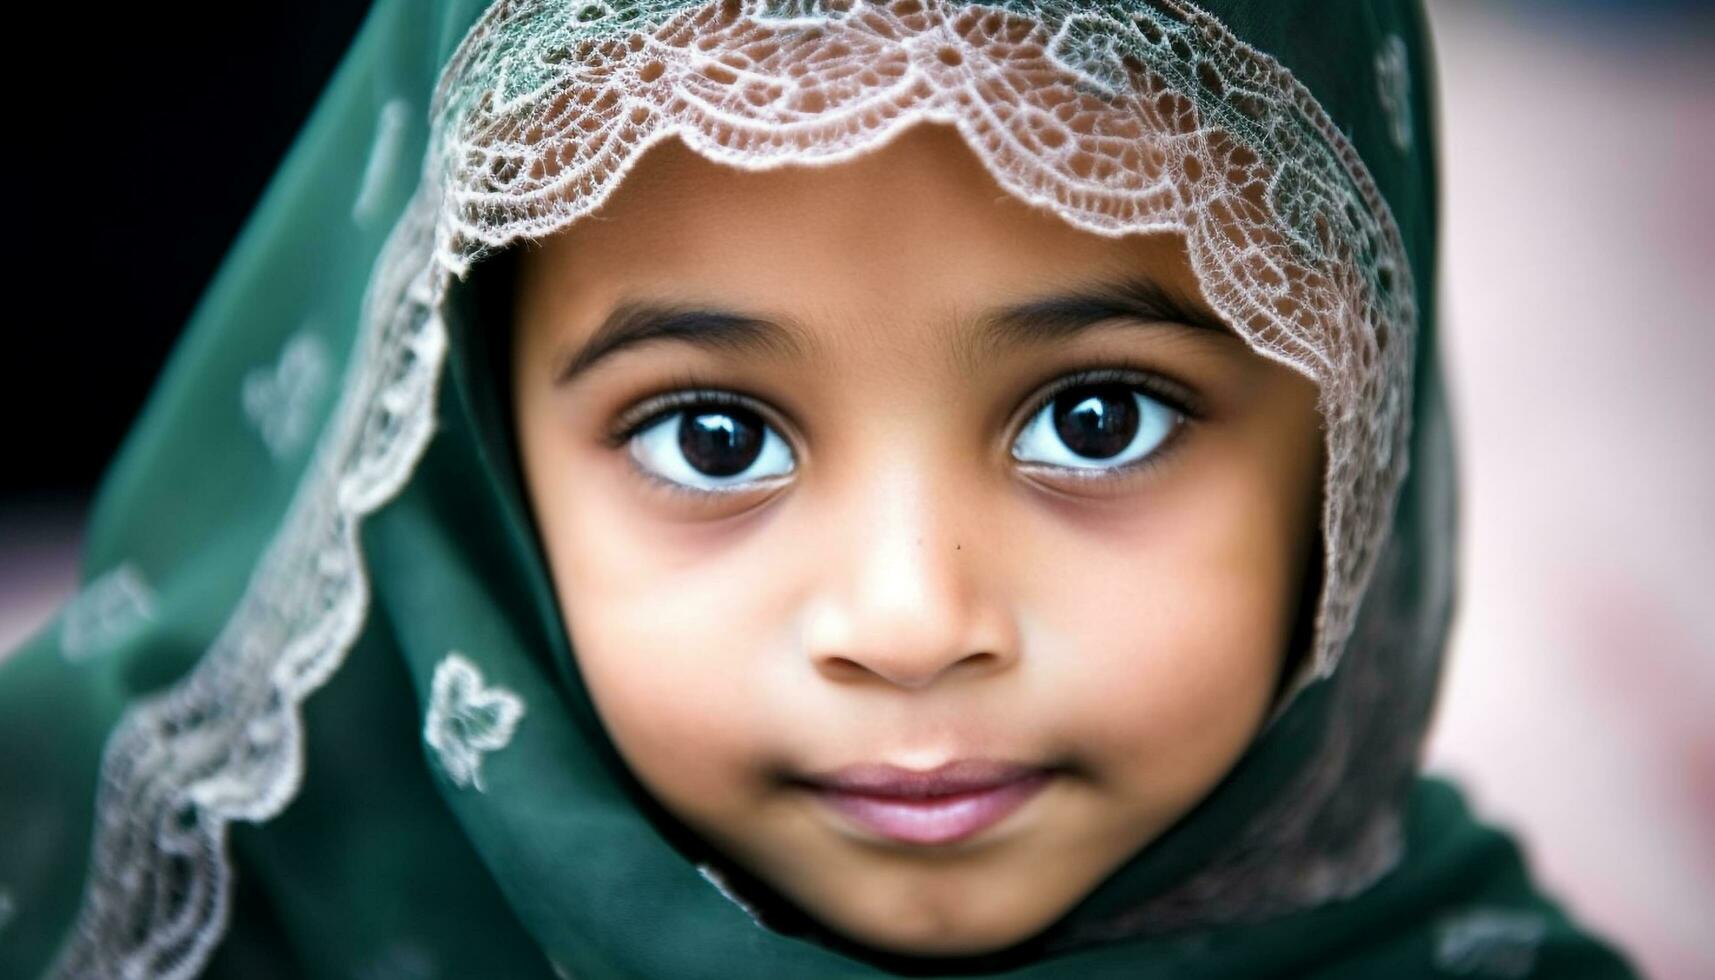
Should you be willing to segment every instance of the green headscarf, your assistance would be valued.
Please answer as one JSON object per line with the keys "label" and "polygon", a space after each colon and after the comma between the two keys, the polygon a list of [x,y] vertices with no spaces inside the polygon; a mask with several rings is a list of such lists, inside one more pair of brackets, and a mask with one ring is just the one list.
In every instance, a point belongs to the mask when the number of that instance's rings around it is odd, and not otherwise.
{"label": "green headscarf", "polygon": [[[1134,2],[899,0],[380,0],[201,305],[101,491],[89,526],[83,589],[48,629],[0,665],[0,976],[835,977],[947,973],[1019,977],[1630,976],[1624,963],[1536,892],[1510,839],[1472,821],[1454,789],[1416,774],[1452,604],[1453,461],[1435,345],[1436,171],[1428,37],[1412,0],[1233,0]],[[673,135],[720,163],[754,168],[847,158],[924,119],[953,124],[1006,190],[1095,233],[1181,232],[1208,302],[1257,349],[1318,381],[1328,449],[1321,576],[1311,644],[1264,731],[1212,795],[1040,936],[1002,954],[954,964],[887,958],[829,934],[708,849],[649,798],[618,758],[581,683],[521,486],[492,324],[507,318],[509,244],[559,230],[600,204],[645,147]],[[855,51],[806,75],[803,46],[833,35]],[[1090,127],[1067,127],[1050,109],[1089,107]]]}

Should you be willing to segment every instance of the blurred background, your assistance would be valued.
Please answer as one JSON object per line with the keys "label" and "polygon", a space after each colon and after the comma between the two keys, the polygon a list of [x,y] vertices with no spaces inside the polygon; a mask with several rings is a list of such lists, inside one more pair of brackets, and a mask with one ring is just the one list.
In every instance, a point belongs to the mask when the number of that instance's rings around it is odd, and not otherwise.
{"label": "blurred background", "polygon": [[[1715,10],[1690,0],[1427,0],[1439,47],[1445,203],[1443,336],[1460,440],[1463,522],[1459,611],[1429,766],[1464,782],[1480,815],[1520,833],[1541,879],[1585,923],[1627,948],[1651,978],[1685,980],[1715,978],[1715,616],[1715,284]],[[20,297],[0,370],[8,462],[0,471],[0,657],[45,625],[76,588],[78,551],[88,500],[195,304],[353,35],[367,6],[360,0],[227,6],[218,32],[199,9],[152,6],[103,11],[97,27],[76,30],[84,76],[54,97],[16,99],[19,141],[2,162],[23,230],[0,243]],[[67,37],[67,8],[26,6],[12,37]],[[3,70],[9,92],[34,92],[46,83],[14,59]]]}

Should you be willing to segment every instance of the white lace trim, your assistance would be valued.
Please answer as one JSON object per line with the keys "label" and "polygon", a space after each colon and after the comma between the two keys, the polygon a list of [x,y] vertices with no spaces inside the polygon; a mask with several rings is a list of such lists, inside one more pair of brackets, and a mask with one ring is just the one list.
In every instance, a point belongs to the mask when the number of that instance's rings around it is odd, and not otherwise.
{"label": "white lace trim", "polygon": [[721,0],[689,6],[645,0],[619,11],[589,0],[499,0],[471,30],[441,76],[423,181],[377,261],[341,400],[281,527],[227,626],[188,677],[126,713],[105,751],[90,878],[75,930],[53,971],[56,976],[188,977],[200,969],[225,927],[230,887],[225,828],[233,819],[268,820],[294,796],[303,773],[300,703],[336,670],[362,624],[369,590],[357,544],[357,523],[401,488],[427,441],[447,337],[439,309],[451,281],[492,249],[557,231],[598,207],[647,147],[674,135],[714,161],[750,169],[853,158],[923,120],[952,124],[1006,190],[1094,233],[1182,232],[1206,300],[1257,350],[1317,380],[1327,431],[1325,573],[1313,655],[1293,691],[1334,670],[1388,526],[1404,467],[1416,318],[1409,265],[1393,218],[1352,146],[1287,70],[1187,4],[1169,0],[1119,16],[1061,0],[993,6],[930,0]]}
{"label": "white lace trim", "polygon": [[[745,169],[834,162],[863,154],[920,121],[953,125],[1002,188],[1084,229],[1105,234],[1180,232],[1205,299],[1256,351],[1310,376],[1319,385],[1327,454],[1323,519],[1325,565],[1311,654],[1275,710],[1278,718],[1305,686],[1335,673],[1388,535],[1407,463],[1418,316],[1411,268],[1394,217],[1352,144],[1287,69],[1187,3],[1163,0],[1128,11],[1093,10],[1075,0],[973,4],[936,0],[711,0],[691,5],[642,2],[619,11],[577,0],[519,0],[492,6],[454,55],[433,110],[449,180],[450,234],[437,241],[442,264],[461,273],[492,249],[551,234],[600,207],[646,148],[673,136],[711,160]],[[1256,851],[1249,831],[1186,887],[1138,910],[1140,916],[1188,923],[1271,913],[1356,893],[1393,866],[1402,851],[1398,813],[1390,807],[1356,813],[1388,797],[1382,765],[1346,786],[1361,755],[1356,728],[1335,719],[1330,752],[1258,815],[1310,834],[1299,851]],[[1362,680],[1338,699],[1345,711],[1369,693],[1377,664],[1365,663]]]}
{"label": "white lace trim", "polygon": [[449,181],[449,227],[437,243],[440,263],[460,274],[492,248],[553,233],[600,206],[647,147],[674,135],[711,160],[746,169],[838,161],[867,152],[918,121],[952,124],[1004,189],[1097,234],[1180,231],[1207,301],[1257,350],[1318,382],[1329,450],[1324,521],[1327,576],[1320,599],[1314,655],[1298,686],[1332,673],[1352,624],[1357,602],[1390,524],[1393,500],[1403,474],[1416,317],[1410,268],[1392,215],[1348,140],[1287,70],[1190,6],[1169,1],[1122,16],[1064,0],[991,6],[943,0],[637,3],[624,16],[584,0],[538,0],[495,4],[455,53],[435,107]]}
{"label": "white lace trim", "polygon": [[446,278],[429,264],[404,258],[429,254],[438,199],[428,181],[388,241],[378,261],[364,308],[364,324],[336,415],[324,432],[281,529],[254,571],[237,608],[207,653],[184,679],[129,708],[105,746],[96,806],[97,822],[88,882],[74,930],[49,974],[56,977],[186,978],[198,972],[225,929],[232,871],[225,853],[227,824],[235,820],[263,821],[277,814],[295,794],[303,776],[301,701],[328,680],[355,640],[365,615],[369,589],[358,548],[357,522],[402,487],[430,434],[435,387],[447,342],[438,307]]}

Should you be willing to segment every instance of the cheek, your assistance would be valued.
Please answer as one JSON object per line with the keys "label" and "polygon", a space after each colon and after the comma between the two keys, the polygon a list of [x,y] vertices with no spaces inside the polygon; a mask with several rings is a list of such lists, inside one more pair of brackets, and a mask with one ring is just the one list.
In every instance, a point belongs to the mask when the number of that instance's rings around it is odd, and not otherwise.
{"label": "cheek", "polygon": [[754,780],[757,760],[768,752],[767,733],[754,723],[759,708],[751,701],[757,661],[776,645],[764,596],[742,568],[751,557],[741,552],[723,556],[718,564],[692,558],[690,549],[648,541],[653,529],[608,507],[595,479],[556,497],[543,518],[546,545],[578,668],[609,734],[636,775],[666,803],[694,811],[721,810]]}
{"label": "cheek", "polygon": [[1249,743],[1272,695],[1296,606],[1298,514],[1290,501],[1272,499],[1270,482],[1236,467],[1207,467],[1188,481],[1163,481],[1159,492],[1108,526],[1065,539],[1063,568],[1075,569],[1043,600],[1061,634],[1056,659],[1077,664],[1065,674],[1079,727],[1072,741],[1089,749],[1096,770],[1117,774],[1117,792],[1169,819],[1213,785]]}

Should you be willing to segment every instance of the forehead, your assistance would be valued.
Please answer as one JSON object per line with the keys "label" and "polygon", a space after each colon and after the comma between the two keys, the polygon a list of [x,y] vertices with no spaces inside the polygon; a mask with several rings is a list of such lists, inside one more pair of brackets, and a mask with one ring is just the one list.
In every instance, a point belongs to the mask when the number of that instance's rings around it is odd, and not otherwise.
{"label": "forehead", "polygon": [[1105,236],[1076,228],[1050,211],[1021,201],[1001,188],[954,131],[923,123],[868,154],[843,163],[749,171],[711,162],[672,139],[649,149],[601,209],[526,250],[523,260],[526,285],[561,306],[594,311],[624,300],[723,302],[811,321],[887,316],[904,310],[955,314],[1017,301],[1072,283],[1142,274],[1185,296],[1198,295],[1180,236],[1166,233]]}

